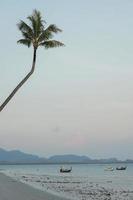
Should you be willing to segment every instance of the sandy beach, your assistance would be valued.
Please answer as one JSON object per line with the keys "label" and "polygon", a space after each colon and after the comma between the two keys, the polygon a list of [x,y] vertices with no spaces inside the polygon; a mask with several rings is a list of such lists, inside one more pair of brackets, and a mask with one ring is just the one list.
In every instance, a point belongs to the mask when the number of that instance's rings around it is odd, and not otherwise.
{"label": "sandy beach", "polygon": [[49,194],[51,193],[41,191],[33,188],[28,185],[25,184],[17,181],[1,173],[0,174],[0,200],[33,200],[68,200],[68,199],[56,196],[57,195]]}

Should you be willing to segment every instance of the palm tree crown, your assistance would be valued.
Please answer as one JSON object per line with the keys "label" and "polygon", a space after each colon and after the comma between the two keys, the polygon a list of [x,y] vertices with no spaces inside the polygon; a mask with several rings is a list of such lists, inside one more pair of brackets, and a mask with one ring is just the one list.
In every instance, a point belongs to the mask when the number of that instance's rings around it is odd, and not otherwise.
{"label": "palm tree crown", "polygon": [[36,10],[34,10],[32,15],[28,16],[27,18],[29,21],[30,22],[29,25],[23,21],[21,20],[19,24],[18,23],[18,27],[22,34],[23,38],[19,40],[18,39],[18,43],[25,45],[29,47],[32,45],[33,45],[34,49],[36,49],[40,46],[42,46],[46,48],[46,49],[55,47],[64,46],[64,44],[63,43],[56,40],[52,40],[54,33],[62,32],[63,31],[56,26],[57,25],[52,24],[45,28],[46,22],[43,20],[40,12]]}

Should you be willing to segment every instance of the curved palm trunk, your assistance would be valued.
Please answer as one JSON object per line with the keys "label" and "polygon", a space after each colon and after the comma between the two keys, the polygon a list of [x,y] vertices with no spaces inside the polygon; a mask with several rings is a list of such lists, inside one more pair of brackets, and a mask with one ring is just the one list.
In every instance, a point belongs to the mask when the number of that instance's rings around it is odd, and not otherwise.
{"label": "curved palm trunk", "polygon": [[4,108],[6,106],[16,93],[24,84],[29,78],[33,73],[35,69],[36,59],[36,53],[37,49],[35,47],[34,49],[33,58],[32,67],[30,71],[22,80],[15,88],[5,100],[0,106],[0,113]]}

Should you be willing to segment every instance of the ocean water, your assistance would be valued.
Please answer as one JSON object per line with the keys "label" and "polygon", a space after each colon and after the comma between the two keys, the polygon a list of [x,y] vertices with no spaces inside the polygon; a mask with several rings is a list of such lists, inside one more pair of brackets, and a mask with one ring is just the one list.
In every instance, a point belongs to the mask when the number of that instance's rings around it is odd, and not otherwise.
{"label": "ocean water", "polygon": [[63,176],[64,177],[76,178],[83,179],[81,180],[86,179],[90,182],[92,182],[96,184],[100,184],[104,186],[107,186],[111,188],[117,188],[125,190],[133,190],[133,164],[126,164],[127,168],[126,170],[122,171],[116,171],[118,170],[110,171],[105,171],[105,169],[109,166],[116,168],[117,166],[121,166],[123,164],[113,164],[109,165],[101,164],[76,164],[74,165],[63,165],[68,168],[72,166],[72,172],[67,174],[63,173],[63,174],[59,172],[61,165],[0,165],[0,170],[6,174],[13,176],[15,174],[17,174],[43,176],[48,175],[46,176],[56,177],[57,179]]}

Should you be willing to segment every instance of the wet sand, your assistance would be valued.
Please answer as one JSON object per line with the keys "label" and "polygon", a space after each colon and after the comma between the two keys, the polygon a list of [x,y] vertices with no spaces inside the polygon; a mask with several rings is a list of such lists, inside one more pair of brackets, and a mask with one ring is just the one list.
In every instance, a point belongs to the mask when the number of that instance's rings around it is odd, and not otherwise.
{"label": "wet sand", "polygon": [[30,186],[23,183],[17,181],[1,173],[0,174],[0,200],[68,200],[68,199],[51,194],[47,192],[45,192],[35,189]]}

